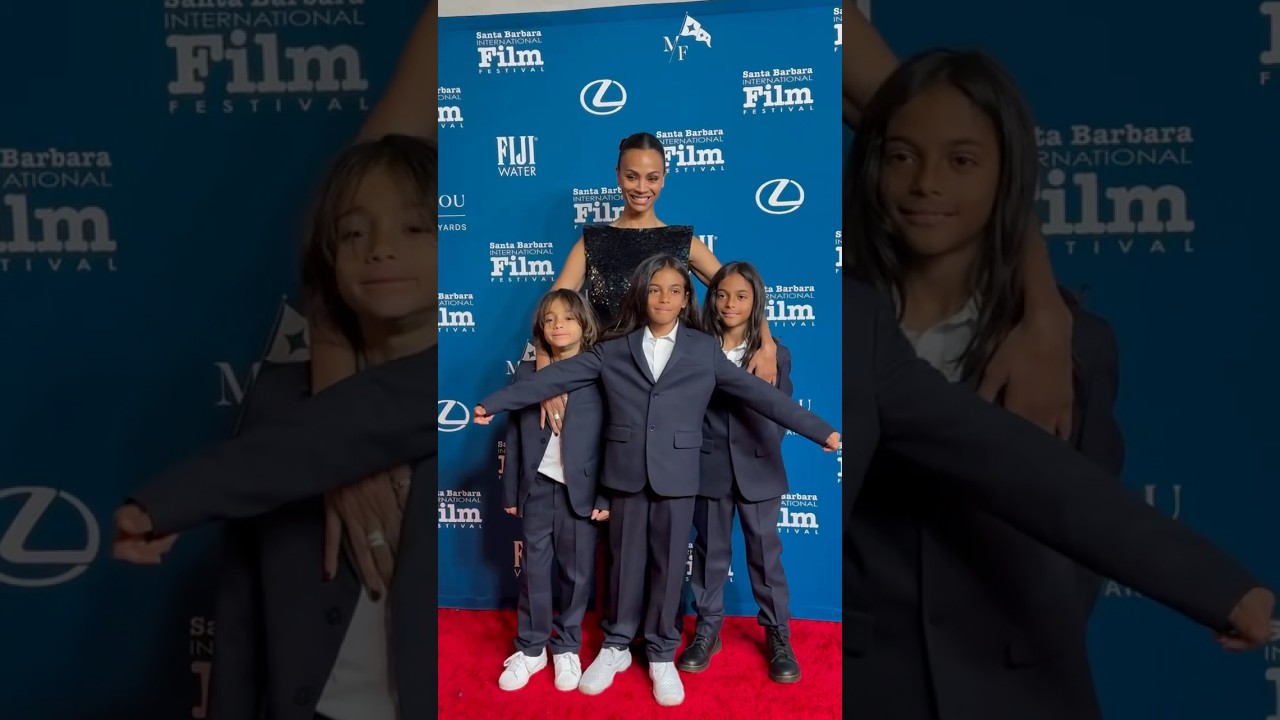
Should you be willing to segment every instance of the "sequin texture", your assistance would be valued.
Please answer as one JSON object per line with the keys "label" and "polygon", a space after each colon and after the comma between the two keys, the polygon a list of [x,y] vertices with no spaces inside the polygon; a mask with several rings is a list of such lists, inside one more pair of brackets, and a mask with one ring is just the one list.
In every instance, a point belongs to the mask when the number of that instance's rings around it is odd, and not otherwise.
{"label": "sequin texture", "polygon": [[632,274],[643,261],[657,254],[669,254],[688,267],[690,245],[693,235],[693,226],[675,225],[651,228],[622,228],[601,224],[585,226],[583,233],[583,240],[586,257],[586,297],[604,327],[609,327],[615,319]]}

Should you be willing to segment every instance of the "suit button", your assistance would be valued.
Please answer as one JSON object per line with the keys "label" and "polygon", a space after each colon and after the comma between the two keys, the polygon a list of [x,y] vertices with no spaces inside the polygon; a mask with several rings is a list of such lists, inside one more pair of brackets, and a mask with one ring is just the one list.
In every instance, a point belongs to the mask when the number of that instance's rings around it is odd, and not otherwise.
{"label": "suit button", "polygon": [[535,462],[530,464],[530,469],[536,471],[538,468],[538,463]]}
{"label": "suit button", "polygon": [[544,438],[540,440],[540,443],[545,445],[547,442],[548,441]]}
{"label": "suit button", "polygon": [[295,695],[296,704],[302,706],[306,706],[314,701],[314,693],[310,688],[304,687],[298,689]]}
{"label": "suit button", "polygon": [[326,619],[330,625],[338,625],[342,619],[342,613],[339,607],[331,607],[326,613]]}
{"label": "suit button", "polygon": [[660,394],[660,393],[655,392],[652,396],[654,398],[658,398]]}
{"label": "suit button", "polygon": [[652,426],[652,424],[649,429],[652,432],[656,430],[656,426]]}

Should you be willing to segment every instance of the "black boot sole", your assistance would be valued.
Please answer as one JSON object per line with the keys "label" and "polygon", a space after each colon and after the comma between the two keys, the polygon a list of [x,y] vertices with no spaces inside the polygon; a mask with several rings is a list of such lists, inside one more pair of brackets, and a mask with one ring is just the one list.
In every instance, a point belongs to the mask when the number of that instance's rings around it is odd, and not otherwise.
{"label": "black boot sole", "polygon": [[801,674],[798,672],[793,675],[776,675],[770,672],[769,676],[772,681],[783,684],[789,684],[798,682],[801,678]]}

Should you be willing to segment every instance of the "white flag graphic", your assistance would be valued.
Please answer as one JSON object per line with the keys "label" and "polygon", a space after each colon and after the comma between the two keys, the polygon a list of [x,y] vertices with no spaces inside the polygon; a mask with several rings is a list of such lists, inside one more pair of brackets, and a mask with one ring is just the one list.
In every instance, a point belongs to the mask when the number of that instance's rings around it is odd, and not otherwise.
{"label": "white flag graphic", "polygon": [[709,49],[711,46],[711,35],[701,25],[697,20],[686,14],[685,22],[679,36],[685,36],[692,37],[696,41],[704,42]]}

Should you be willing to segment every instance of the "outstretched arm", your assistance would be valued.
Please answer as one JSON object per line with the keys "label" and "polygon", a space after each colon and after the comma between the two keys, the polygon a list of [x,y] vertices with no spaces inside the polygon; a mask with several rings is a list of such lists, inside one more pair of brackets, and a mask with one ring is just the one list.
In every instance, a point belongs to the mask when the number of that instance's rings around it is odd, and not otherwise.
{"label": "outstretched arm", "polygon": [[1188,526],[1164,516],[1072,448],[1014,416],[980,400],[964,388],[947,382],[942,375],[918,358],[898,328],[887,302],[878,297],[852,311],[875,313],[877,329],[869,350],[875,356],[875,394],[885,448],[955,483],[971,501],[1023,533],[1107,577],[1112,578],[1214,630],[1228,631],[1234,607],[1259,582],[1242,566]]}

